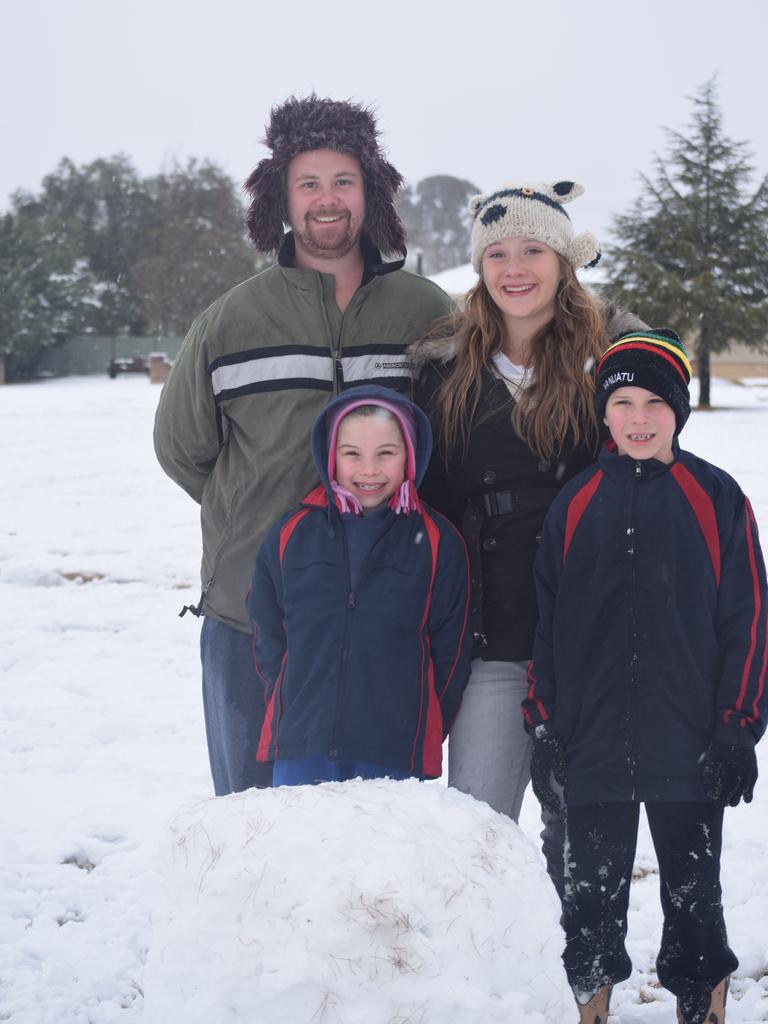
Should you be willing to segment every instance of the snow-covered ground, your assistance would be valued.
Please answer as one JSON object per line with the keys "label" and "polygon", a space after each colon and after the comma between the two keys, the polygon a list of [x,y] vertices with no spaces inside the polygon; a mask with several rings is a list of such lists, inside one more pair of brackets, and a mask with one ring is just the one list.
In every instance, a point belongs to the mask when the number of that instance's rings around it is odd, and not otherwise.
{"label": "snow-covered ground", "polygon": [[[383,903],[359,902],[354,913],[370,922],[389,907],[394,890],[411,893],[414,874],[439,861],[443,850],[467,848],[467,859],[440,863],[439,884],[463,887],[462,926],[477,935],[491,905],[506,919],[507,942],[527,949],[531,975],[540,971],[556,910],[541,882],[534,844],[484,806],[434,785],[380,783],[325,788],[309,801],[296,790],[246,794],[211,802],[199,688],[196,619],[176,617],[181,605],[197,597],[199,541],[196,507],[158,470],[151,447],[151,425],[159,390],[142,379],[76,378],[0,388],[0,568],[2,708],[0,723],[0,1019],[19,1024],[104,1024],[193,1019],[168,1003],[172,971],[188,987],[200,966],[218,959],[206,1020],[213,1024],[238,1020],[303,1021],[311,1015],[236,1015],[233,1001],[217,1006],[214,991],[235,992],[259,1005],[247,983],[249,954],[263,956],[260,943],[232,957],[227,914],[248,915],[243,879],[251,861],[282,865],[294,889],[291,900],[272,894],[269,929],[275,977],[284,985],[294,962],[297,973],[325,978],[331,954],[347,956],[337,934],[324,956],[323,898],[360,872]],[[763,772],[753,804],[726,813],[723,883],[731,942],[741,960],[729,1003],[730,1022],[768,1021],[768,856],[768,741],[758,748]],[[343,1016],[343,999],[373,983],[365,971],[336,972],[336,994],[317,1009],[317,1021],[438,1022],[533,1021],[522,1005],[497,1018],[484,1009],[452,1015],[446,986],[478,968],[478,954],[462,939],[453,949],[436,930],[428,892],[415,936],[417,959],[406,963],[413,1009],[397,1012],[374,1000],[359,1018]],[[752,499],[764,539],[768,537],[768,381],[746,387],[714,382],[715,413],[694,413],[683,435],[685,446],[732,471]],[[642,830],[632,895],[629,944],[635,972],[614,996],[615,1018],[623,1024],[674,1024],[673,1001],[654,985],[653,962],[660,932],[655,863],[647,831]],[[313,935],[301,943],[286,927],[304,905],[317,910]],[[345,836],[347,862],[335,874],[322,848]],[[538,833],[535,800],[527,797],[520,825],[535,843]],[[473,881],[479,849],[487,866],[485,903]],[[372,823],[365,837],[349,817],[352,800]],[[194,844],[202,829],[214,830],[205,858]],[[252,821],[270,822],[268,846],[261,846]],[[498,988],[489,948],[486,984]],[[446,976],[420,966],[438,956]],[[528,863],[522,882],[515,870]]]}

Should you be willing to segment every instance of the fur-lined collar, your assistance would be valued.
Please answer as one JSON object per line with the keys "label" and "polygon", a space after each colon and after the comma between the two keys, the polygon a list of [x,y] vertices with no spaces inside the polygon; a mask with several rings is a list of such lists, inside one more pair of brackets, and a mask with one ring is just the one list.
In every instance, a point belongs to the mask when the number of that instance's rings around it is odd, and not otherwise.
{"label": "fur-lined collar", "polygon": [[418,372],[426,363],[431,362],[448,363],[457,356],[459,349],[459,338],[454,334],[447,334],[443,336],[428,336],[418,339],[409,346],[407,352],[413,363],[414,371]]}
{"label": "fur-lined collar", "polygon": [[[445,335],[436,335],[430,334],[413,342],[407,351],[413,363],[414,371],[417,376],[421,368],[428,362],[434,362],[445,364],[457,357],[460,344],[458,336],[447,327]],[[606,335],[609,339],[632,330],[648,329],[641,319],[631,312],[616,307],[612,304],[600,301],[601,311],[604,319]]]}

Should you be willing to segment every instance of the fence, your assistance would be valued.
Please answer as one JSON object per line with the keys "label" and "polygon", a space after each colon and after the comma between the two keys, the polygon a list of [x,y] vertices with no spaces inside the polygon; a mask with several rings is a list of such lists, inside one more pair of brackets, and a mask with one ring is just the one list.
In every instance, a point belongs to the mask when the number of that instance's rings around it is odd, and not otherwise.
{"label": "fence", "polygon": [[173,336],[121,336],[115,337],[85,335],[73,337],[59,346],[45,350],[39,367],[43,374],[57,376],[107,373],[110,358],[139,356],[147,358],[153,353],[164,352],[172,362],[178,352],[184,338]]}

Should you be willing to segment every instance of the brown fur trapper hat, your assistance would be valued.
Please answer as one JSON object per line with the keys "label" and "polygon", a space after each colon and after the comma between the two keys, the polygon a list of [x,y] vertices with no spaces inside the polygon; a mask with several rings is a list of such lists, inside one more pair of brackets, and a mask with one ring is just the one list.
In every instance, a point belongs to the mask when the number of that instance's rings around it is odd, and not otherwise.
{"label": "brown fur trapper hat", "polygon": [[405,230],[395,208],[395,197],[403,182],[401,175],[385,158],[377,140],[379,133],[371,110],[350,101],[337,101],[312,95],[305,98],[291,97],[272,110],[264,141],[273,154],[259,162],[243,186],[250,197],[246,220],[249,237],[255,248],[265,254],[276,252],[281,245],[287,216],[285,175],[290,160],[302,152],[318,149],[329,149],[355,156],[360,163],[365,185],[366,211],[364,230],[370,242],[384,254],[405,254]]}

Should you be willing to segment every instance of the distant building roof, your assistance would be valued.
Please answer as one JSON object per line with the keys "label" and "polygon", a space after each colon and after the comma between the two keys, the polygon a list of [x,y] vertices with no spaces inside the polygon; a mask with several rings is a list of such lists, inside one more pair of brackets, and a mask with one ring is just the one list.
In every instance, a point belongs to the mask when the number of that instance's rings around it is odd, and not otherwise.
{"label": "distant building roof", "polygon": [[463,295],[473,286],[478,278],[470,262],[430,276],[430,279],[450,295]]}

